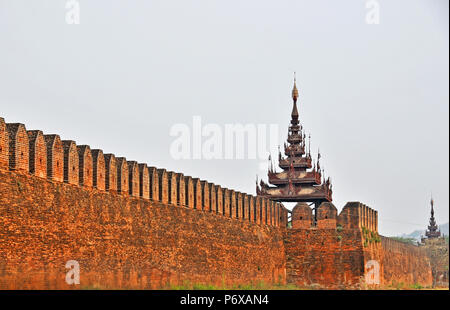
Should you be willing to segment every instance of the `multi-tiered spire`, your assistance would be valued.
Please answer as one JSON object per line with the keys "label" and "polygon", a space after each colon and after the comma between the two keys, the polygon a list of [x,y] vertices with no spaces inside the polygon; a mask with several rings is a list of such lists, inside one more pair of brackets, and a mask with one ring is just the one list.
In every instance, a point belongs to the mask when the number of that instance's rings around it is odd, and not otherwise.
{"label": "multi-tiered spire", "polygon": [[292,91],[293,107],[291,114],[291,120],[288,131],[287,143],[284,144],[284,157],[280,150],[278,155],[279,167],[284,171],[276,172],[273,168],[272,163],[270,163],[268,174],[268,180],[274,187],[270,186],[261,180],[260,184],[256,184],[257,195],[268,197],[275,201],[298,202],[310,202],[315,203],[317,207],[321,202],[332,200],[332,188],[330,179],[325,177],[320,165],[320,151],[318,152],[317,161],[313,162],[311,154],[310,139],[309,135],[308,148],[306,148],[306,135],[299,121],[299,115],[297,105],[299,94],[294,77],[294,86]]}
{"label": "multi-tiered spire", "polygon": [[425,234],[427,238],[437,238],[441,236],[441,234],[436,223],[434,215],[434,201],[432,197],[430,201],[431,207],[431,216],[429,222],[428,229]]}

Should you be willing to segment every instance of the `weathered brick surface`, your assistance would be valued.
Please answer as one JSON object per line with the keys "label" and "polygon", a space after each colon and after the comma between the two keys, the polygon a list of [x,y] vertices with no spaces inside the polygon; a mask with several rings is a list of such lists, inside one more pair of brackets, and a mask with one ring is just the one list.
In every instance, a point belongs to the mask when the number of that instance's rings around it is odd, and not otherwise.
{"label": "weathered brick surface", "polygon": [[313,216],[311,207],[309,207],[307,203],[297,203],[295,207],[293,208],[292,213],[292,228],[295,229],[307,229],[311,228],[313,221]]}
{"label": "weathered brick surface", "polygon": [[148,166],[145,164],[143,164],[142,163],[138,165],[139,169],[139,196],[145,199],[150,199],[150,180]]}
{"label": "weathered brick surface", "polygon": [[168,204],[169,202],[169,183],[167,171],[164,169],[157,169],[158,174],[159,186],[159,201],[163,203],[164,204]]}
{"label": "weathered brick surface", "polygon": [[160,288],[168,284],[179,284],[186,281],[214,284],[241,284],[262,280],[267,282],[283,280],[287,272],[289,282],[301,285],[320,284],[329,288],[357,288],[368,271],[366,263],[371,260],[380,262],[381,284],[397,283],[431,285],[433,278],[440,277],[446,261],[448,274],[448,247],[443,252],[447,253],[447,260],[439,258],[440,265],[431,271],[430,260],[426,253],[426,246],[420,248],[378,236],[378,212],[359,202],[348,202],[338,217],[336,208],[330,203],[323,203],[317,210],[317,225],[312,227],[312,213],[309,207],[301,204],[295,207],[292,214],[293,229],[287,229],[288,211],[283,205],[261,197],[255,197],[190,177],[134,162],[97,150],[91,151],[89,146],[76,146],[74,141],[61,141],[58,135],[44,135],[39,131],[26,131],[24,124],[6,124],[0,117],[0,288],[68,288],[64,282],[65,262],[73,258],[82,263],[84,285],[88,287],[96,285],[106,288]]}
{"label": "weathered brick surface", "polygon": [[206,181],[201,181],[202,200],[202,206],[204,211],[211,212],[210,196],[209,191],[208,182]]}
{"label": "weathered brick surface", "polygon": [[359,202],[348,202],[344,207],[341,212],[337,218],[337,225],[348,228],[355,229],[362,229],[363,227],[371,231],[378,232],[378,212]]}
{"label": "weathered brick surface", "polygon": [[279,227],[279,207],[277,202],[274,202],[274,209],[273,220],[274,226]]}
{"label": "weathered brick surface", "polygon": [[193,178],[192,181],[193,181],[194,195],[194,208],[198,210],[202,210],[202,194],[201,183],[199,178]]}
{"label": "weathered brick surface", "polygon": [[250,220],[249,215],[250,217],[250,208],[249,199],[249,195],[243,193],[243,198],[242,196],[243,202],[243,220],[249,222]]}
{"label": "weathered brick surface", "polygon": [[7,123],[6,126],[8,131],[9,139],[9,168],[18,172],[25,173],[29,173],[29,148],[28,135],[24,124],[18,123]]}
{"label": "weathered brick surface", "polygon": [[105,186],[106,190],[112,192],[116,192],[117,190],[117,165],[115,156],[112,154],[104,154],[105,164]]}
{"label": "weathered brick surface", "polygon": [[139,170],[138,163],[135,161],[127,161],[128,173],[129,195],[135,197],[139,197]]}
{"label": "weathered brick surface", "polygon": [[191,209],[194,209],[195,203],[194,185],[193,182],[192,177],[188,176],[186,176],[185,179],[185,186],[186,202],[186,206]]}
{"label": "weathered brick surface", "polygon": [[255,202],[255,198],[252,196],[250,196],[249,199],[249,210],[250,214],[249,217],[249,221],[253,223],[254,222],[256,221],[256,217],[255,215],[256,211]]}
{"label": "weathered brick surface", "polygon": [[8,131],[6,127],[6,124],[3,118],[0,118],[0,169],[8,169],[9,167],[9,136]]}
{"label": "weathered brick surface", "polygon": [[230,198],[230,217],[232,218],[236,218],[236,192],[233,190],[229,190]]}
{"label": "weathered brick surface", "polygon": [[149,167],[150,187],[150,199],[152,199],[154,201],[159,201],[160,197],[159,196],[159,177],[157,169],[154,167]]}
{"label": "weathered brick surface", "polygon": [[58,135],[43,135],[46,143],[47,164],[47,177],[52,180],[59,182],[64,182],[64,151],[62,141]]}
{"label": "weathered brick surface", "polygon": [[366,264],[371,260],[377,261],[379,265],[380,276],[379,278],[381,287],[392,284],[399,283],[406,285],[420,284],[428,287],[432,282],[430,263],[426,255],[419,247],[406,244],[381,236],[381,240],[377,241],[371,237],[364,236],[363,232],[358,229],[323,229],[313,228],[311,229],[288,229],[284,232],[285,237],[284,241],[287,261],[286,265],[288,282],[303,286],[318,284],[326,288],[337,289],[360,288],[365,282],[365,276],[370,270],[370,266]]}
{"label": "weathered brick surface", "polygon": [[179,206],[186,206],[186,194],[185,179],[183,174],[182,173],[178,173],[176,176],[177,188],[178,202]]}
{"label": "weathered brick surface", "polygon": [[243,215],[244,215],[243,210],[243,203],[242,194],[241,192],[237,192],[235,193],[236,197],[236,218],[242,220],[244,220]]}
{"label": "weathered brick surface", "polygon": [[126,158],[122,157],[117,157],[116,159],[117,181],[117,191],[123,195],[128,195],[129,193],[129,173],[128,166]]}
{"label": "weathered brick surface", "polygon": [[230,190],[226,188],[222,190],[223,196],[223,213],[226,217],[230,217],[231,216],[231,212],[230,210],[231,206],[230,201]]}
{"label": "weathered brick surface", "polygon": [[[360,232],[357,230],[347,230],[338,232],[334,229],[287,229],[285,232],[285,247],[287,260],[286,265],[288,282],[302,286],[314,284],[318,284],[330,288],[348,288],[359,285],[361,277],[363,277],[364,267],[364,258]],[[341,241],[337,238],[341,235]]]}
{"label": "weathered brick surface", "polygon": [[217,213],[217,209],[216,192],[216,187],[214,184],[210,183],[208,183],[208,185],[210,196],[210,200],[211,212],[216,213]]}
{"label": "weathered brick surface", "polygon": [[87,145],[81,145],[77,147],[79,159],[79,182],[80,186],[91,187],[93,186],[93,160],[91,151],[89,146]]}
{"label": "weathered brick surface", "polygon": [[47,152],[45,140],[42,131],[38,130],[33,130],[31,131],[27,131],[29,143],[29,172],[39,177],[43,178],[47,178]]}
{"label": "weathered brick surface", "polygon": [[261,219],[262,213],[261,205],[262,199],[261,197],[256,197],[255,200],[255,221],[257,224],[261,224],[262,223]]}
{"label": "weathered brick surface", "polygon": [[71,184],[78,185],[79,183],[79,158],[78,154],[77,147],[74,141],[68,140],[63,140],[64,160],[64,182]]}
{"label": "weathered brick surface", "polygon": [[178,205],[178,201],[177,184],[177,180],[176,178],[177,176],[175,172],[168,172],[168,176],[169,196],[169,204],[176,205]]}
{"label": "weathered brick surface", "polygon": [[[382,251],[381,255],[377,254],[375,258],[381,256],[382,260],[381,263],[383,275],[382,282],[385,284],[399,283],[401,282],[405,284],[420,284],[424,286],[430,286],[432,283],[431,264],[425,252],[419,247],[412,245],[405,244],[389,238],[381,236],[381,247],[378,245],[377,251]],[[372,253],[366,256],[366,260],[373,259]],[[369,254],[371,249],[368,249]]]}
{"label": "weathered brick surface", "polygon": [[106,181],[105,160],[104,155],[102,150],[96,149],[95,150],[91,150],[92,155],[93,167],[93,185],[96,189],[101,190],[105,190],[106,188]]}
{"label": "weathered brick surface", "polygon": [[317,212],[317,228],[330,229],[336,228],[337,224],[337,209],[332,203],[328,202],[324,202],[318,207]]}
{"label": "weathered brick surface", "polygon": [[80,264],[80,285],[74,288],[89,288],[97,286],[103,288],[162,288],[169,284],[181,284],[185,281],[213,284],[218,286],[263,281],[268,283],[282,279],[285,272],[283,242],[280,230],[267,226],[263,227],[226,218],[210,213],[167,205],[152,201],[55,182],[2,170],[0,174],[0,289],[72,289],[65,282],[66,269],[65,265],[68,260],[77,260]]}
{"label": "weathered brick surface", "polygon": [[223,193],[222,189],[220,185],[216,185],[216,194],[217,212],[219,214],[224,214],[223,201]]}

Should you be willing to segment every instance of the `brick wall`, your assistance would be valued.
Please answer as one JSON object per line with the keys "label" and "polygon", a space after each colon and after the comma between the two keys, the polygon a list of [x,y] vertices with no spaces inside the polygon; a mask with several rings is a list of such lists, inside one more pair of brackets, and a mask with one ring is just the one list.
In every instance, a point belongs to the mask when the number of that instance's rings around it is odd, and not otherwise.
{"label": "brick wall", "polygon": [[105,166],[105,160],[104,156],[103,151],[98,149],[93,149],[95,150],[91,150],[92,155],[93,167],[93,186],[99,190],[105,191],[104,190],[106,189],[105,185],[106,179],[105,180],[106,175]]}
{"label": "brick wall", "polygon": [[71,184],[78,185],[79,183],[79,158],[78,154],[77,147],[74,141],[67,140],[62,141],[63,145],[64,155],[64,182]]}
{"label": "brick wall", "polygon": [[43,135],[46,143],[47,164],[46,162],[47,170],[47,177],[52,180],[59,182],[64,182],[64,151],[62,141],[58,135]]}
{"label": "brick wall", "polygon": [[150,199],[150,181],[149,172],[148,168],[146,164],[139,164],[139,196],[145,199]]}
{"label": "brick wall", "polygon": [[185,179],[185,186],[186,202],[186,206],[189,208],[193,209],[195,204],[194,186],[193,183],[192,177],[188,176],[186,176]]}
{"label": "brick wall", "polygon": [[378,212],[359,202],[348,202],[339,215],[332,203],[324,203],[318,208],[317,225],[311,228],[312,214],[302,206],[294,208],[292,219],[293,229],[286,229],[288,222],[288,211],[283,205],[261,197],[255,197],[177,173],[155,168],[96,150],[91,151],[89,146],[78,146],[71,140],[61,141],[58,135],[44,135],[39,131],[27,132],[23,124],[7,124],[0,117],[0,288],[65,288],[61,274],[64,269],[64,259],[79,259],[84,264],[87,287],[100,279],[102,287],[121,288],[159,288],[168,283],[178,283],[183,280],[213,284],[225,282],[234,284],[257,280],[274,281],[285,277],[285,262],[287,257],[287,274],[289,282],[301,285],[318,283],[330,287],[351,287],[360,285],[362,277],[367,274],[366,263],[372,259],[381,263],[382,283],[399,282],[428,285],[432,279],[429,259],[420,249],[377,236]]}
{"label": "brick wall", "polygon": [[129,172],[126,158],[122,157],[118,157],[116,158],[117,182],[117,191],[123,195],[128,195],[129,193]]}
{"label": "brick wall", "polygon": [[177,186],[178,202],[180,206],[186,206],[186,194],[185,179],[184,175],[180,173],[181,174],[177,174]]}
{"label": "brick wall", "polygon": [[287,282],[302,286],[308,286],[314,284],[318,284],[327,288],[346,288],[357,287],[363,274],[364,258],[361,240],[361,233],[357,230],[345,230],[338,232],[334,229],[289,229],[285,230],[285,246],[286,256]]}
{"label": "brick wall", "polygon": [[420,284],[424,286],[430,286],[432,282],[431,265],[425,251],[418,246],[410,245],[385,237],[381,236],[382,263],[383,271],[383,281],[386,285],[394,283],[415,284]]}
{"label": "brick wall", "polygon": [[77,260],[80,264],[80,288],[162,288],[169,284],[180,284],[184,281],[218,285],[244,284],[282,280],[285,272],[282,235],[279,229],[267,226],[262,227],[251,223],[244,223],[208,212],[162,204],[158,202],[56,182],[4,170],[0,170],[0,289],[71,289],[65,282],[67,260]]}
{"label": "brick wall", "polygon": [[193,181],[194,197],[194,208],[198,210],[202,210],[202,194],[201,183],[199,178],[193,178],[192,181]]}
{"label": "brick wall", "polygon": [[29,171],[29,148],[28,135],[26,129],[24,125],[19,123],[7,123],[6,126],[8,131],[9,141],[9,165],[10,169],[15,170],[19,172],[25,172],[25,173]]}
{"label": "brick wall", "polygon": [[29,172],[39,177],[43,178],[47,178],[47,152],[45,140],[42,131],[38,130],[27,131],[29,143]]}
{"label": "brick wall", "polygon": [[168,172],[168,180],[169,192],[168,190],[169,196],[169,204],[176,205],[178,205],[178,201],[177,182],[177,174],[174,172]]}
{"label": "brick wall", "polygon": [[169,202],[169,184],[167,172],[165,169],[158,169],[157,172],[158,172],[159,188],[159,201],[163,203],[164,204],[168,204]]}
{"label": "brick wall", "polygon": [[93,160],[90,148],[88,145],[81,145],[77,147],[79,159],[79,182],[80,186],[91,187],[93,186]]}
{"label": "brick wall", "polygon": [[8,169],[9,167],[9,135],[6,126],[6,124],[3,118],[0,118],[0,169]]}
{"label": "brick wall", "polygon": [[140,196],[139,191],[139,170],[138,163],[135,161],[127,161],[128,173],[129,181],[128,179],[129,189],[129,195],[130,195],[134,197],[138,197]]}
{"label": "brick wall", "polygon": [[117,190],[117,165],[115,156],[112,154],[104,154],[105,162],[105,188],[107,191],[116,192]]}
{"label": "brick wall", "polygon": [[149,167],[149,176],[151,184],[150,189],[150,199],[152,199],[154,201],[158,201],[160,200],[159,193],[159,178],[157,169],[154,167]]}

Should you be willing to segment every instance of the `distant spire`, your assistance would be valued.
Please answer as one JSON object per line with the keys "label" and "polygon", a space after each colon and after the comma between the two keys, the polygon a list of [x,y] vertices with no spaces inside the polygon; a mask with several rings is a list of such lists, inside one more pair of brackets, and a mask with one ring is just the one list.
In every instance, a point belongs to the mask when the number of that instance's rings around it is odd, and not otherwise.
{"label": "distant spire", "polygon": [[292,111],[291,116],[292,117],[291,124],[296,125],[300,122],[298,122],[299,115],[297,107],[297,101],[299,94],[296,84],[296,80],[295,73],[294,71],[294,84],[292,92],[292,98],[294,102]]}
{"label": "distant spire", "polygon": [[434,201],[432,195],[430,200],[431,210],[431,218],[434,222]]}
{"label": "distant spire", "polygon": [[438,225],[437,226],[436,221],[434,215],[434,201],[432,197],[432,195],[430,200],[431,210],[431,216],[430,216],[428,229],[426,232],[426,236],[429,238],[435,238],[440,237],[441,233],[440,233]]}
{"label": "distant spire", "polygon": [[294,101],[294,102],[298,102],[297,101],[299,94],[296,84],[296,74],[294,71],[294,84],[292,92],[292,97]]}

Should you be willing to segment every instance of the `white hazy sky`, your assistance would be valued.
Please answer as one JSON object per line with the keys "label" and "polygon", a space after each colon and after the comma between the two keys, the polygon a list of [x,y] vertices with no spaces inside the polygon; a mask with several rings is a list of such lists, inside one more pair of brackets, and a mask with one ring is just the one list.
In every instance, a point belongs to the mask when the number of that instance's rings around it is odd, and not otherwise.
{"label": "white hazy sky", "polygon": [[280,124],[280,139],[285,139],[291,108],[292,73],[296,70],[300,96],[300,118],[307,132],[311,132],[313,151],[320,147],[326,174],[332,176],[335,205],[340,211],[346,201],[360,201],[379,211],[380,233],[391,235],[425,228],[428,220],[430,192],[435,197],[437,223],[446,223],[449,217],[449,38],[448,0],[380,0],[380,25],[365,24],[365,0],[254,1],[172,0],[151,1],[123,0],[80,0],[80,25],[68,25],[65,21],[65,0],[0,0],[0,115],[8,122],[22,122],[30,129],[40,129],[47,133],[58,133],[61,137],[156,166],[198,177],[244,192],[255,193],[255,174],[266,177],[259,160],[173,160],[168,150],[174,138],[169,135],[170,127],[176,123],[192,124],[193,115],[200,115],[204,123],[215,123],[222,127],[230,123],[255,124]]}

